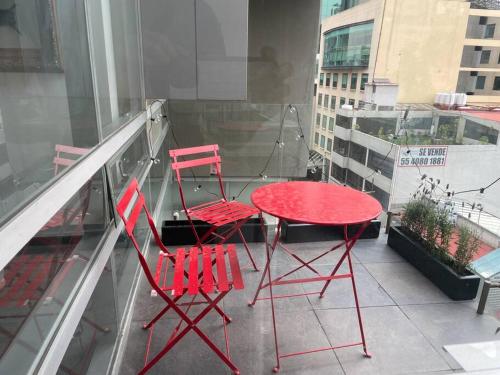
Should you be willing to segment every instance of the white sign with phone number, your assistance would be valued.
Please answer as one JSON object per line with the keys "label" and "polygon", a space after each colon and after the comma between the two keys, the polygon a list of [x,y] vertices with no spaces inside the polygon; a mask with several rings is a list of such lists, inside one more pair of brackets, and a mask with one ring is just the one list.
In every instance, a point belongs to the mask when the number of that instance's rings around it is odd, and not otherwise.
{"label": "white sign with phone number", "polygon": [[399,161],[398,166],[403,167],[432,167],[445,166],[448,148],[447,146],[413,146],[408,148],[402,147],[400,151]]}

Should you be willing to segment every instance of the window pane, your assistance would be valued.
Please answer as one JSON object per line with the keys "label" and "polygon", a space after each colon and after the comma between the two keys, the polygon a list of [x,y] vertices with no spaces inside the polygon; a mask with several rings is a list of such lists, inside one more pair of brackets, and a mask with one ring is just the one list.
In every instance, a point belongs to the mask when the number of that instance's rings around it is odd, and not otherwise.
{"label": "window pane", "polygon": [[323,148],[325,147],[325,136],[323,135],[321,135],[320,143],[320,147]]}
{"label": "window pane", "polygon": [[343,116],[341,115],[337,115],[336,118],[336,125],[346,129],[351,129],[352,125],[352,120],[354,120],[350,117]]}
{"label": "window pane", "polygon": [[322,117],[322,129],[325,130],[327,126],[328,116],[324,115]]}
{"label": "window pane", "polygon": [[333,73],[332,76],[332,88],[337,88],[338,82],[338,73]]}
{"label": "window pane", "polygon": [[495,129],[480,124],[469,120],[466,120],[464,132],[464,137],[477,141],[484,144],[497,144],[499,132]]}
{"label": "window pane", "polygon": [[316,125],[320,125],[321,121],[321,115],[322,114],[318,113],[316,115]]}
{"label": "window pane", "polygon": [[356,189],[361,190],[362,190],[363,186],[363,177],[360,176],[354,172],[348,169],[347,172],[346,183],[350,186]]}
{"label": "window pane", "polygon": [[320,106],[322,105],[322,95],[320,92],[318,95],[318,99],[317,103],[319,107]]}
{"label": "window pane", "polygon": [[496,25],[494,24],[488,24],[485,29],[485,32],[484,37],[487,38],[493,38],[495,33],[495,29]]}
{"label": "window pane", "polygon": [[0,346],[0,367],[5,374],[22,374],[26,373],[63,311],[71,301],[69,298],[79,278],[88,265],[89,261],[97,250],[107,222],[105,215],[105,206],[102,171],[100,171],[81,188],[45,225],[0,273],[4,285],[0,290],[0,299],[2,306],[2,324],[10,333],[1,335]]}
{"label": "window pane", "polygon": [[494,79],[493,91],[494,90],[500,90],[500,77],[496,76]]}
{"label": "window pane", "polygon": [[332,117],[330,117],[329,120],[328,130],[332,132],[333,132],[334,128],[334,118]]}
{"label": "window pane", "polygon": [[323,106],[326,108],[328,108],[329,102],[329,95],[325,95],[324,100]]}
{"label": "window pane", "polygon": [[335,110],[336,102],[336,97],[334,96],[333,95],[331,99],[330,108],[333,110]]}
{"label": "window pane", "polygon": [[352,73],[351,76],[351,80],[350,89],[352,90],[356,90],[357,88],[357,73]]}
{"label": "window pane", "polygon": [[325,85],[328,87],[330,86],[331,76],[331,75],[332,74],[328,73],[327,72],[326,77]]}
{"label": "window pane", "polygon": [[319,143],[319,133],[316,132],[315,135],[315,144],[318,145]]}
{"label": "window pane", "polygon": [[395,134],[397,121],[397,118],[364,118],[358,117],[356,120],[356,129],[364,133],[368,134],[384,139],[390,134]]}
{"label": "window pane", "polygon": [[114,300],[113,277],[111,269],[111,262],[108,261],[104,271],[101,276],[72,338],[59,368],[57,374],[105,374],[112,355],[113,350],[118,331],[118,326],[116,318],[116,310]]}
{"label": "window pane", "polygon": [[348,73],[342,73],[342,83],[341,87],[342,89],[346,89],[347,88],[348,78]]}
{"label": "window pane", "polygon": [[366,161],[366,155],[367,151],[366,147],[364,147],[354,142],[350,142],[349,147],[349,157],[355,160],[364,165],[365,165]]}
{"label": "window pane", "polygon": [[328,138],[327,141],[327,150],[331,152],[332,150],[332,146],[333,144],[332,139]]}
{"label": "window pane", "polygon": [[341,97],[339,101],[339,106],[341,109],[344,104],[345,104],[346,100],[344,97]]}
{"label": "window pane", "polygon": [[485,76],[477,76],[476,80],[476,84],[475,88],[478,89],[484,89],[485,83]]}
{"label": "window pane", "polygon": [[[98,132],[94,101],[86,27],[85,12],[82,7],[63,1],[58,2],[46,1],[37,2],[16,0],[7,2],[12,6],[11,15],[14,27],[1,25],[0,50],[12,54],[2,58],[0,92],[0,223],[8,219],[65,169],[58,167],[55,157],[76,160],[98,143]],[[9,18],[9,11],[2,6],[1,13]],[[58,156],[62,148],[68,151]]]}
{"label": "window pane", "polygon": [[387,156],[379,153],[369,149],[368,161],[367,166],[373,170],[379,172],[383,175],[391,179],[393,175],[394,163],[394,159]]}
{"label": "window pane", "polygon": [[360,89],[362,92],[365,88],[365,85],[368,81],[368,76],[370,76],[366,73],[363,73],[361,77]]}
{"label": "window pane", "polygon": [[483,64],[487,64],[489,63],[491,51],[489,50],[485,50],[481,51],[480,63]]}
{"label": "window pane", "polygon": [[338,165],[332,162],[331,169],[331,176],[341,183],[344,183],[345,181],[346,168],[342,168]]}
{"label": "window pane", "polygon": [[320,86],[324,85],[324,73],[320,73],[320,78],[319,82]]}
{"label": "window pane", "polygon": [[354,107],[355,103],[355,100],[353,99],[349,99],[348,104]]}
{"label": "window pane", "polygon": [[371,37],[373,26],[373,20],[372,22],[350,26],[332,30],[325,34],[324,39],[324,56],[323,65],[325,68],[348,67],[355,67],[368,66],[370,54]]}
{"label": "window pane", "polygon": [[348,150],[349,142],[337,137],[334,137],[333,150],[340,155],[345,157],[348,153]]}

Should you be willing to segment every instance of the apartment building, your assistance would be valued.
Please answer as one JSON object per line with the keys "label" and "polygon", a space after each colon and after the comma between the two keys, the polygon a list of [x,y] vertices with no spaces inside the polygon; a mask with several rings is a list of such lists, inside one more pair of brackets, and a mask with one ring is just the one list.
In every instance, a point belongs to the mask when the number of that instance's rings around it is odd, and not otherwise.
{"label": "apartment building", "polygon": [[[443,190],[447,184],[452,192],[471,188],[471,184],[479,186],[487,186],[493,178],[492,174],[500,158],[499,134],[500,130],[500,114],[490,112],[467,112],[439,110],[427,105],[414,105],[408,112],[406,104],[393,111],[376,111],[339,109],[336,114],[335,135],[332,147],[330,180],[369,192],[380,201],[386,210],[399,210],[417,190],[424,175],[442,182]],[[500,216],[500,208],[495,200],[500,192],[500,187],[494,187],[481,198],[485,207],[493,214]],[[465,199],[475,200],[475,196],[469,194]]]}
{"label": "apartment building", "polygon": [[[451,0],[396,1],[392,0],[372,0],[352,3],[350,7],[343,9],[338,8],[334,15],[323,20],[318,63],[317,86],[313,122],[312,149],[324,157],[324,180],[335,179],[339,165],[331,162],[338,157],[333,150],[343,141],[338,132],[344,125],[338,122],[340,109],[345,105],[352,109],[380,110],[380,117],[391,116],[397,119],[401,114],[393,109],[400,108],[429,109],[438,92],[462,92],[467,94],[467,102],[476,105],[493,105],[500,102],[500,90],[499,51],[500,41],[497,23],[500,7],[496,2]],[[372,189],[381,188],[380,198],[388,207],[389,201],[390,182],[381,182]],[[371,121],[367,114],[367,126],[371,126],[376,134],[381,128],[380,124]],[[360,182],[350,184],[363,188],[363,178]],[[367,144],[359,143],[366,148]]]}

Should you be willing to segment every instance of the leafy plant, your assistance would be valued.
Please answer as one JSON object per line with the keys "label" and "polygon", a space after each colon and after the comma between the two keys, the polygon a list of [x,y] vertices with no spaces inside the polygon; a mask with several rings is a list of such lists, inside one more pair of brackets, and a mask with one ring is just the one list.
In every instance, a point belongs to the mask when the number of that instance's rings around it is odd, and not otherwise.
{"label": "leafy plant", "polygon": [[436,250],[438,235],[439,237],[438,225],[437,214],[435,210],[431,209],[426,213],[424,219],[425,233],[424,238],[426,247],[429,251],[433,252]]}
{"label": "leafy plant", "polygon": [[471,261],[475,253],[478,251],[480,244],[478,233],[474,231],[467,226],[463,225],[458,227],[459,236],[457,248],[456,252],[454,256],[456,268],[459,273],[464,273],[467,266]]}
{"label": "leafy plant", "polygon": [[411,201],[405,206],[403,214],[401,223],[403,227],[412,232],[418,236],[422,236],[425,231],[426,227],[425,220],[431,210],[432,210],[431,203],[423,199],[417,199]]}
{"label": "leafy plant", "polygon": [[436,212],[436,217],[439,234],[439,242],[437,246],[438,251],[443,258],[448,252],[450,241],[453,233],[454,225],[450,218],[450,214],[448,210],[443,208],[438,208]]}

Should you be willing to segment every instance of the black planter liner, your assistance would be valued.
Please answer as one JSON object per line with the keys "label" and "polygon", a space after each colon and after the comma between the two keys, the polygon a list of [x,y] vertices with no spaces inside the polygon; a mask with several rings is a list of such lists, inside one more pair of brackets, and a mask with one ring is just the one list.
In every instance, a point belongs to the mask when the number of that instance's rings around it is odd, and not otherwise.
{"label": "black planter liner", "polygon": [[[166,220],[168,221],[163,221],[161,230],[162,242],[166,245],[195,244],[196,240],[188,220]],[[247,242],[264,242],[264,239],[260,225],[260,220],[257,218],[251,218],[240,228]],[[211,227],[211,225],[199,220],[194,220],[193,222],[200,237],[204,235]],[[226,243],[241,243],[241,239],[238,233],[235,233]],[[221,226],[216,232],[221,233],[229,229],[229,226]]]}
{"label": "black planter liner", "polygon": [[408,236],[398,227],[391,227],[388,236],[388,245],[409,262],[438,287],[449,297],[454,300],[470,300],[475,298],[477,293],[480,281],[479,277],[470,273],[464,276],[459,275],[449,267],[430,255],[421,244]]}
{"label": "black planter liner", "polygon": [[[335,226],[324,226],[308,224],[294,223],[283,221],[281,231],[281,241],[285,243],[294,243],[311,242],[326,241],[339,240],[343,239],[343,227]],[[364,231],[360,238],[361,239],[371,239],[378,238],[381,224],[379,220],[373,220]],[[348,232],[349,236],[353,236],[357,231],[361,225],[352,225],[348,227]]]}

